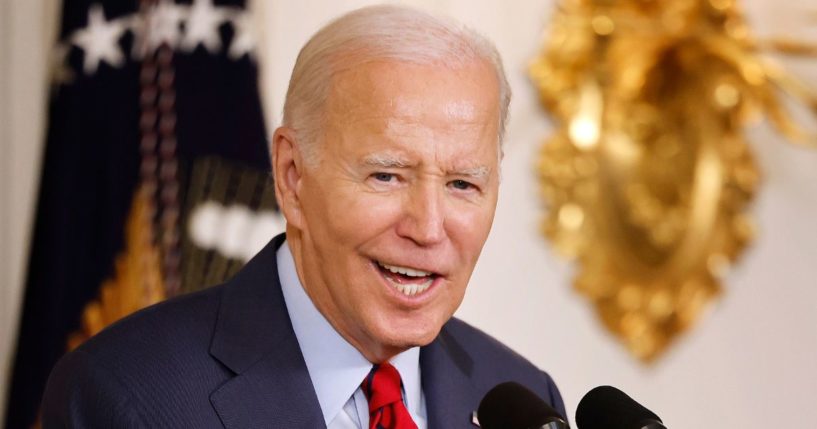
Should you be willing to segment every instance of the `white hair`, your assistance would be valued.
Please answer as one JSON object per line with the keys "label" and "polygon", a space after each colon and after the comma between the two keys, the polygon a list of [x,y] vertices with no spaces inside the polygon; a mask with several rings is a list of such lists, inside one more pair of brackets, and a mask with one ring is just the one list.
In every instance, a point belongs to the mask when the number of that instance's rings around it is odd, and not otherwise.
{"label": "white hair", "polygon": [[501,148],[511,95],[511,91],[504,72],[501,57],[492,43],[482,35],[458,23],[403,6],[379,5],[358,9],[341,16],[320,29],[301,49],[295,64],[284,104],[283,124],[293,129],[306,162],[314,165],[318,158],[317,143],[323,127],[325,105],[334,76],[340,72],[374,61],[385,60],[442,66],[451,69],[457,69],[481,61],[492,64],[499,84],[500,119],[498,141]]}

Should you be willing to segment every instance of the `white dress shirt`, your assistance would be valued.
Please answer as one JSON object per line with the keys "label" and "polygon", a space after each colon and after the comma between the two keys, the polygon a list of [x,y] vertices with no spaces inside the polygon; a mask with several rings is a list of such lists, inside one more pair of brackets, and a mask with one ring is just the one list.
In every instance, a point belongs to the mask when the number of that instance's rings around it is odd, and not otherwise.
{"label": "white dress shirt", "polygon": [[[360,386],[372,368],[372,364],[337,332],[316,308],[304,290],[296,271],[293,257],[287,241],[277,251],[277,265],[284,298],[291,322],[302,353],[328,429],[368,429],[369,421],[368,402]],[[419,346],[399,354],[389,361],[400,373],[403,385],[403,400],[418,429],[427,429],[427,418],[425,400],[422,392],[419,359]]]}

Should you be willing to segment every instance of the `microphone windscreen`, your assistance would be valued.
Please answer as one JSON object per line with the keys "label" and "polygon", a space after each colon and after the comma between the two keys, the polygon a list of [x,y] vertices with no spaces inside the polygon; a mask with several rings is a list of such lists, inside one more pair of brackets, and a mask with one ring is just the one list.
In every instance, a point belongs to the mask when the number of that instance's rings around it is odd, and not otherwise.
{"label": "microphone windscreen", "polygon": [[548,404],[527,388],[515,382],[505,382],[494,387],[484,396],[479,405],[477,415],[481,429],[522,429],[539,428],[550,423],[555,423],[557,427],[567,427],[562,416]]}
{"label": "microphone windscreen", "polygon": [[611,386],[600,386],[593,389],[582,398],[578,405],[576,413],[576,424],[581,429],[641,429],[655,425],[651,427],[664,427],[656,424],[662,423],[661,419],[654,413],[637,402],[623,392]]}

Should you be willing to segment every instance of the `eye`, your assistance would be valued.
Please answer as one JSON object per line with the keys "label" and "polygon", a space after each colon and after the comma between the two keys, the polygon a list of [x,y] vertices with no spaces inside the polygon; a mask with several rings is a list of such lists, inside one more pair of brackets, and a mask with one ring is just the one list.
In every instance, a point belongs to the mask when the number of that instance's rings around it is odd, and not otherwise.
{"label": "eye", "polygon": [[474,185],[464,180],[458,179],[451,182],[450,181],[451,187],[452,185],[455,189],[462,190],[468,190],[474,188]]}
{"label": "eye", "polygon": [[390,173],[379,172],[377,173],[372,174],[372,177],[376,180],[382,182],[391,182],[395,177],[395,175]]}

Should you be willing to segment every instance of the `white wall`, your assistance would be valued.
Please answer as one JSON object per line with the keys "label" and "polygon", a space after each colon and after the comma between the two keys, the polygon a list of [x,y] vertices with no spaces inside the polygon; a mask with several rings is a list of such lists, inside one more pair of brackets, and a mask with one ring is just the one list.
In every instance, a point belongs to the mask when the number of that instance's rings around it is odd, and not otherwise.
{"label": "white wall", "polygon": [[61,2],[53,0],[0,0],[0,421],[4,421],[5,387],[11,361],[11,352],[17,329],[19,304],[22,298],[22,285],[36,193],[42,144],[45,132],[45,114],[47,91],[48,48],[54,36],[56,12]]}
{"label": "white wall", "polygon": [[[561,389],[571,415],[584,392],[599,384],[617,385],[659,413],[670,428],[727,428],[756,427],[758,422],[773,422],[774,427],[805,427],[804,422],[817,420],[817,299],[817,152],[793,148],[763,126],[749,134],[767,179],[753,208],[762,232],[737,269],[728,277],[723,298],[712,306],[712,311],[659,362],[649,368],[636,363],[600,326],[587,302],[569,288],[573,267],[557,258],[537,231],[541,214],[532,161],[549,129],[524,70],[536,51],[554,3],[534,0],[416,0],[403,2],[454,16],[480,30],[494,40],[503,56],[516,99],[512,103],[502,190],[495,224],[459,315],[504,341],[553,375]],[[7,357],[16,318],[16,311],[42,133],[41,90],[31,78],[44,69],[38,55],[28,56],[43,44],[45,28],[39,18],[47,1],[16,0],[10,3],[0,1],[0,132],[2,146],[0,190],[0,267],[3,277],[0,287],[0,357]],[[289,74],[300,46],[319,26],[338,14],[371,1],[355,0],[324,0],[278,1],[256,0],[259,22],[263,23],[261,46],[265,98],[270,126],[278,120]],[[817,41],[817,23],[803,18],[811,0],[746,1],[748,15],[762,33],[795,35]],[[790,64],[817,86],[817,60]],[[6,362],[0,362],[0,380],[5,379]],[[22,38],[8,39],[9,34],[23,34]]]}

